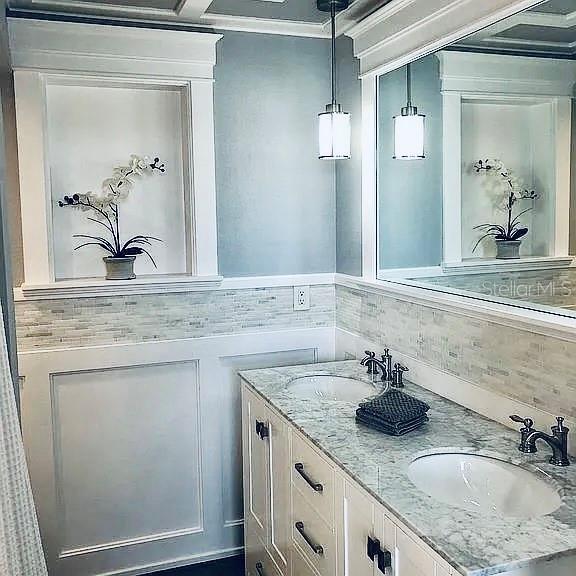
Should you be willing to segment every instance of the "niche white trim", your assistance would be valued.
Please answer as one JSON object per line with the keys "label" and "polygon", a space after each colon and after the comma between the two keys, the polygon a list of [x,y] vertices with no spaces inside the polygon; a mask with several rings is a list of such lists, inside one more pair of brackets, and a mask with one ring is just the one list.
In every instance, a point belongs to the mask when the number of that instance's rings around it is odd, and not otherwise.
{"label": "niche white trim", "polygon": [[[216,62],[216,44],[222,36],[218,34],[148,29],[65,22],[9,19],[9,34],[15,81],[25,280],[22,291],[55,284],[52,208],[48,159],[48,131],[46,97],[46,87],[51,84],[78,86],[106,86],[112,83],[124,86],[176,89],[182,93],[183,187],[185,214],[185,242],[181,250],[187,254],[187,265],[183,278],[189,281],[218,282],[216,205],[213,103],[213,68]],[[156,276],[157,283],[161,284],[161,276]]]}

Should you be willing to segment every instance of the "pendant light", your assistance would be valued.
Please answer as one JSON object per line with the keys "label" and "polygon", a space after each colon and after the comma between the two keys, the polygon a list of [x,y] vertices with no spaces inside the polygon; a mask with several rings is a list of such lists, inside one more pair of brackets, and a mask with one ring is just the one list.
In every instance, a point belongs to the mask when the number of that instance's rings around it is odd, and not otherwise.
{"label": "pendant light", "polygon": [[331,60],[332,102],[326,106],[325,112],[319,114],[319,159],[350,159],[351,136],[350,114],[342,110],[342,106],[336,102],[336,38],[335,19],[336,13],[347,8],[350,0],[317,0],[317,8],[324,12],[330,12],[331,18]]}
{"label": "pendant light", "polygon": [[419,114],[417,107],[412,105],[412,93],[411,64],[407,64],[406,69],[407,97],[407,105],[401,109],[401,116],[394,116],[394,131],[395,151],[394,158],[408,160],[421,159],[425,158],[424,144],[425,136],[425,115]]}

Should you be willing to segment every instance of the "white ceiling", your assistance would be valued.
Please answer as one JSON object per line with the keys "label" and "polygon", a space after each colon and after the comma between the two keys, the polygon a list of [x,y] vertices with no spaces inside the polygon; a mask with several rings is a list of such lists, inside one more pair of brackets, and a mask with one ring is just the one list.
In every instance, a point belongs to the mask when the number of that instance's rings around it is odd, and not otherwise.
{"label": "white ceiling", "polygon": [[464,40],[459,44],[485,50],[543,54],[553,56],[576,57],[576,0],[550,0],[529,10],[511,17]]}

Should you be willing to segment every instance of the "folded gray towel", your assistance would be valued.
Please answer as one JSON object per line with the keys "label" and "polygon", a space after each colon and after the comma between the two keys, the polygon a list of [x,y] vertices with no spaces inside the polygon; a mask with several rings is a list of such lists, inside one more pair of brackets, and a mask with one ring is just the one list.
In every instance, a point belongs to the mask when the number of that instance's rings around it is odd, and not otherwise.
{"label": "folded gray towel", "polygon": [[360,407],[356,413],[356,421],[366,426],[389,435],[396,436],[400,436],[408,433],[421,427],[429,420],[427,414],[405,423],[399,424],[388,424],[378,418],[376,418],[365,412]]}
{"label": "folded gray towel", "polygon": [[359,409],[365,414],[380,421],[385,425],[396,425],[408,423],[426,415],[426,412],[430,409],[429,405],[397,389],[390,389],[384,393],[370,400],[361,403]]}

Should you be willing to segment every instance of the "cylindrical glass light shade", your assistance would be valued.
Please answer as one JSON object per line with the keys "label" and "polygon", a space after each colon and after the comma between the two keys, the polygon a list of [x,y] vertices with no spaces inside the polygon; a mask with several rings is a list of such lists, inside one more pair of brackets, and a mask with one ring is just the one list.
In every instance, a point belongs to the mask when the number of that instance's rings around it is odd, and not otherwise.
{"label": "cylindrical glass light shade", "polygon": [[339,110],[329,111],[319,114],[319,159],[350,159],[351,136],[350,114]]}
{"label": "cylindrical glass light shade", "polygon": [[425,158],[424,142],[425,138],[425,116],[421,114],[403,114],[400,116],[394,116],[394,123],[395,149],[394,159],[421,159]]}

